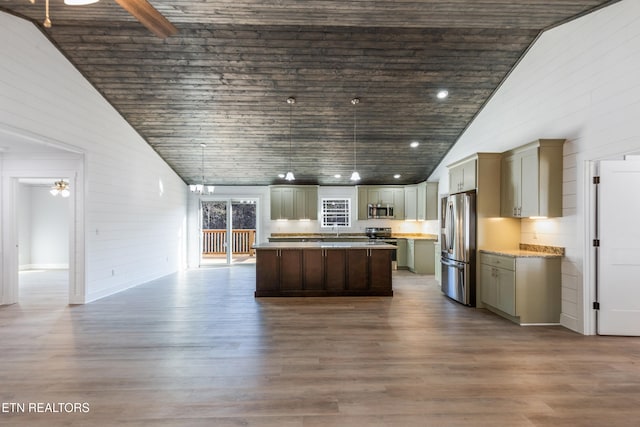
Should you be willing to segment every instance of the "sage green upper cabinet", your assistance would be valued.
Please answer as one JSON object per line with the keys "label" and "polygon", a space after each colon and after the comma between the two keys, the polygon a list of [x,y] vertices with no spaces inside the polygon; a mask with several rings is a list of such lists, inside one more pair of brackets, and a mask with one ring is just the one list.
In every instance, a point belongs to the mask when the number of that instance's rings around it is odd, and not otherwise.
{"label": "sage green upper cabinet", "polygon": [[358,186],[357,191],[357,204],[358,208],[357,215],[358,220],[368,220],[368,187]]}
{"label": "sage green upper cabinet", "polygon": [[476,160],[474,157],[473,159],[465,160],[449,166],[449,193],[452,194],[469,191],[476,189]]}
{"label": "sage green upper cabinet", "polygon": [[418,221],[427,220],[438,220],[438,182],[424,182],[418,185]]}
{"label": "sage green upper cabinet", "polygon": [[[418,212],[419,208],[418,197],[418,185],[411,185],[409,186],[405,186],[404,191],[404,220],[412,220],[414,221],[418,219]],[[423,213],[424,215],[424,209],[422,209]]]}
{"label": "sage green upper cabinet", "polygon": [[562,153],[563,139],[542,139],[504,153],[502,157],[501,188],[501,216],[517,218],[524,217],[557,217],[562,216]]}
{"label": "sage green upper cabinet", "polygon": [[401,220],[405,218],[404,205],[404,187],[399,187],[397,188],[389,188],[391,194],[393,198],[393,202],[391,203],[394,207],[394,219]]}
{"label": "sage green upper cabinet", "polygon": [[318,190],[316,186],[309,186],[307,187],[298,187],[294,188],[294,217],[297,219],[314,220],[318,220]]}
{"label": "sage green upper cabinet", "polygon": [[394,219],[404,219],[405,201],[404,187],[386,186],[358,186],[358,220],[364,220],[368,219],[368,205],[373,204],[385,206],[389,205],[394,207]]}
{"label": "sage green upper cabinet", "polygon": [[271,220],[285,219],[294,219],[294,208],[293,187],[270,187],[270,192]]}
{"label": "sage green upper cabinet", "polygon": [[405,186],[405,205],[404,218],[407,220],[416,220],[420,221],[429,220],[437,220],[438,210],[437,212],[438,196],[438,183],[426,182],[419,183],[421,184]]}
{"label": "sage green upper cabinet", "polygon": [[270,189],[271,220],[286,219],[302,219],[317,220],[317,186],[272,186]]}

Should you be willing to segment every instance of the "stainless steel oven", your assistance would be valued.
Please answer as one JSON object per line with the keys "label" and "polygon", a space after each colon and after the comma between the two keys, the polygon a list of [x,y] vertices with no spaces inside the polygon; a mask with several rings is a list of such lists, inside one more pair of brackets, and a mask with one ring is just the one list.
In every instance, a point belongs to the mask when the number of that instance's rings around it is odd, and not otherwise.
{"label": "stainless steel oven", "polygon": [[[390,227],[369,227],[364,230],[371,243],[376,243],[376,242],[389,244],[393,245],[397,247],[397,239],[391,237],[392,232]],[[392,269],[397,271],[397,249],[392,252]]]}

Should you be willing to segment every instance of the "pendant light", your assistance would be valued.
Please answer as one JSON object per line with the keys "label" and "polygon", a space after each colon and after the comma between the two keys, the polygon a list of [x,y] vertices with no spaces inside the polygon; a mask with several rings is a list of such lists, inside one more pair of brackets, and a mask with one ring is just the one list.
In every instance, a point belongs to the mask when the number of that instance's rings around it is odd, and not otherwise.
{"label": "pendant light", "polygon": [[353,133],[354,137],[353,143],[354,161],[354,166],[352,174],[350,178],[353,181],[359,181],[361,178],[357,170],[357,153],[356,148],[357,126],[357,117],[356,110],[357,110],[356,106],[359,104],[360,100],[359,98],[353,98],[351,101],[354,107],[354,129]]}
{"label": "pendant light", "polygon": [[289,156],[289,167],[288,171],[285,176],[285,180],[290,181],[296,180],[291,167],[292,149],[292,111],[293,105],[297,101],[292,97],[287,98],[287,102],[290,107],[289,135],[290,133]]}
{"label": "pendant light", "polygon": [[202,194],[206,187],[207,193],[213,193],[215,188],[214,186],[205,186],[204,183],[204,150],[206,146],[205,142],[200,144],[202,149],[201,162],[201,166],[202,180],[200,184],[190,185],[189,187],[191,192]]}

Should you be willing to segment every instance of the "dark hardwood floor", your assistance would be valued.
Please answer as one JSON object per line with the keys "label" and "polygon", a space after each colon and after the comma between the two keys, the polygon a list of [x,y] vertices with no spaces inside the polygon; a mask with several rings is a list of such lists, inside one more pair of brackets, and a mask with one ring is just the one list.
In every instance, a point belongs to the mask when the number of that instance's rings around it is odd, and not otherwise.
{"label": "dark hardwood floor", "polygon": [[[394,298],[253,298],[255,266],[193,270],[158,280],[87,305],[68,307],[58,302],[30,304],[25,294],[22,304],[0,307],[0,426],[276,426],[281,427],[384,426],[636,426],[640,415],[640,340],[635,338],[581,336],[561,327],[520,327],[485,311],[463,307],[442,297],[433,277],[394,272]],[[89,403],[88,413],[27,413],[7,411],[9,403]]]}

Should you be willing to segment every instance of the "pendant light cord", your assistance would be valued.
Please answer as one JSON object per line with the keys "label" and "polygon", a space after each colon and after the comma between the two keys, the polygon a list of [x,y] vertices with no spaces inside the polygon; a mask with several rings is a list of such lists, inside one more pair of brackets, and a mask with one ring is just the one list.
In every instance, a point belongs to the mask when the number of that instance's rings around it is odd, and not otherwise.
{"label": "pendant light cord", "polygon": [[353,135],[354,141],[353,145],[354,157],[354,171],[358,170],[357,169],[357,152],[356,148],[357,132],[357,105],[361,99],[357,98],[353,98],[351,102],[354,106],[354,122]]}
{"label": "pendant light cord", "polygon": [[293,104],[295,104],[296,100],[294,97],[287,98],[287,102],[290,106],[289,116],[289,167],[285,177],[286,181],[291,181],[295,180],[292,170],[292,118]]}
{"label": "pendant light cord", "polygon": [[289,171],[291,171],[292,159],[292,114],[293,102],[289,102],[290,108],[290,118],[289,129],[290,137],[289,156]]}
{"label": "pendant light cord", "polygon": [[356,139],[357,131],[357,106],[356,108],[357,103],[354,103],[354,142],[353,146],[354,152],[354,171],[357,170],[357,156],[356,143],[357,137]]}

